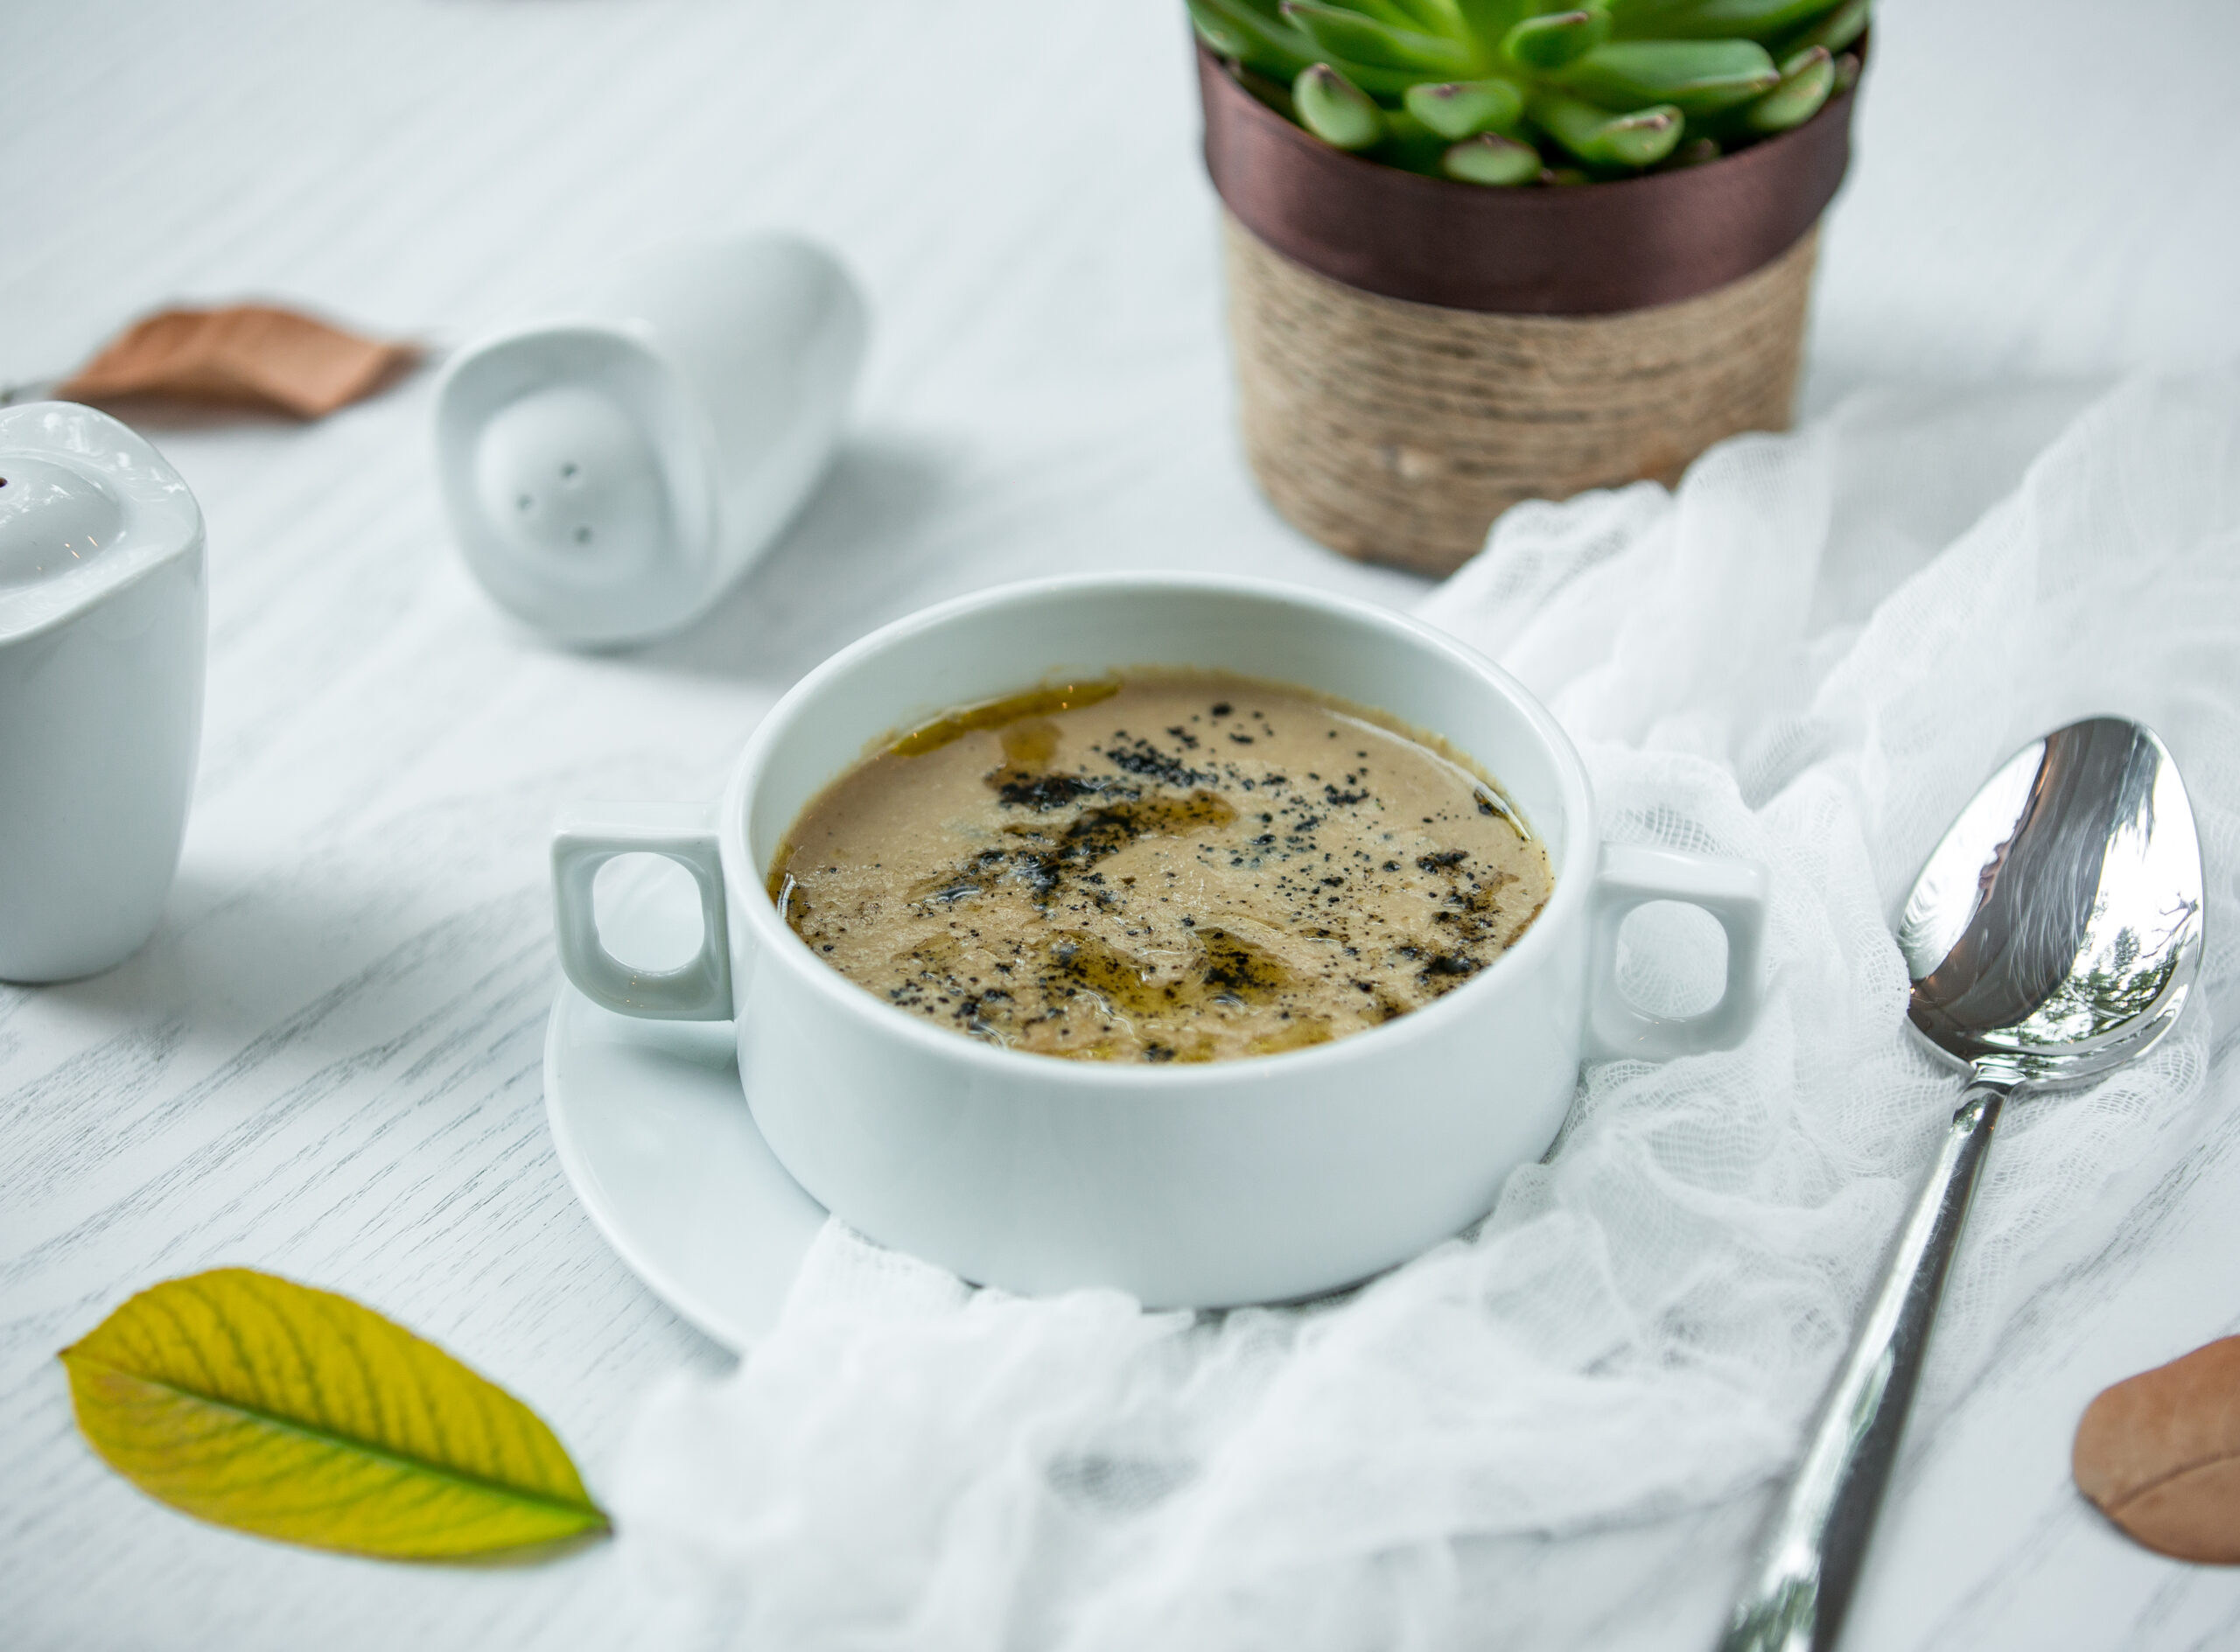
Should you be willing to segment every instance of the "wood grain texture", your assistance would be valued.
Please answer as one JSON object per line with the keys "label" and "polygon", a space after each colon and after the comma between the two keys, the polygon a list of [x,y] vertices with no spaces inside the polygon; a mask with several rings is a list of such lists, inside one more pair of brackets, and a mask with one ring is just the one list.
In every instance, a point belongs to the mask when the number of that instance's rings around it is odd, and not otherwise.
{"label": "wood grain texture", "polygon": [[[1405,602],[1419,583],[1329,556],[1269,513],[1241,462],[1221,322],[1215,208],[1199,171],[1187,34],[1166,8],[866,0],[845,15],[755,0],[587,0],[556,5],[87,3],[10,9],[0,60],[0,383],[57,374],[151,305],[258,296],[306,303],[390,336],[460,339],[547,276],[658,236],[773,223],[826,238],[863,277],[876,316],[860,427],[786,543],[703,626],[626,657],[558,654],[512,628],[472,587],[447,542],[426,457],[428,375],[321,422],[148,426],[201,499],[209,522],[214,634],[203,760],[180,876],[155,940],[116,972],[63,987],[0,990],[0,1636],[11,1648],[677,1647],[613,1549],[533,1572],[418,1572],[302,1553],[195,1525],[116,1481],[75,1438],[56,1352],[151,1280],[223,1263],[262,1266],[374,1301],[522,1396],[564,1437],[596,1496],[651,1385],[724,1361],[641,1289],[592,1230],[551,1157],[539,1062],[554,983],[543,842],[557,805],[593,796],[707,796],[774,696],[834,647],[928,600],[1057,567],[1228,567]],[[2240,135],[2220,114],[2240,17],[2160,2],[2133,31],[2089,28],[2096,10],[1888,0],[1861,116],[1859,162],[1824,231],[1806,409],[1865,379],[2045,377],[2240,354],[2230,290]],[[1976,1391],[1931,1393],[1855,1608],[1846,1649],[2219,1644],[2240,1630],[2240,1588],[2123,1544],[2068,1486],[2068,1436],[2093,1392],[2233,1327],[2240,1311],[2240,1129],[2232,1109],[2182,1165],[2079,1217],[2077,1258],[2034,1297]],[[1722,1612],[1754,1510],[1737,1507],[1617,1532],[1463,1546],[1454,1581],[1486,1647],[1700,1647]],[[2076,146],[2048,84],[2092,85],[2097,107],[2154,98],[2156,164],[2123,144]]]}

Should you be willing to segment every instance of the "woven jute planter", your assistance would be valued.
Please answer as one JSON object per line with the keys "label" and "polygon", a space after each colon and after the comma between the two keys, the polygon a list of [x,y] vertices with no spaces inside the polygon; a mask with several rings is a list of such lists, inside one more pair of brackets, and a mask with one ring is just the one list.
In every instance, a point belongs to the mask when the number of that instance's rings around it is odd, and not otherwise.
{"label": "woven jute planter", "polygon": [[1703,450],[1727,435],[1788,425],[1802,350],[1819,218],[1844,174],[1852,94],[1846,91],[1803,126],[1709,164],[1618,182],[1556,187],[1487,189],[1384,167],[1323,145],[1253,96],[1200,47],[1208,167],[1223,202],[1229,310],[1246,454],[1269,500],[1292,524],[1344,554],[1444,575],[1477,551],[1495,516],[1514,502],[1647,478],[1670,482]]}

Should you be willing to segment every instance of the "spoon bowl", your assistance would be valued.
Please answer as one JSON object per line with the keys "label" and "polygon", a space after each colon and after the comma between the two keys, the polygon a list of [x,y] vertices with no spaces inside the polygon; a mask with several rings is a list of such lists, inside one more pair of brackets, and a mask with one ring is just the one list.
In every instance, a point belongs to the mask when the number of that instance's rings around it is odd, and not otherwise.
{"label": "spoon bowl", "polygon": [[1910,1023],[1933,1046],[1979,1072],[2041,1088],[2085,1082],[2143,1054],[2177,1022],[2202,956],[2202,874],[2192,810],[2174,761],[2152,732],[2121,718],[2099,718],[2072,724],[2018,752],[1978,794],[1928,859],[1905,906],[1897,935],[1912,978]]}
{"label": "spoon bowl", "polygon": [[2204,881],[2191,806],[2172,757],[2152,731],[2122,718],[2096,717],[2061,728],[2017,753],[1976,794],[1928,858],[1906,903],[1896,936],[1913,982],[1908,1016],[1915,1033],[1970,1075],[1936,1163],[1900,1236],[1851,1352],[1831,1385],[1800,1465],[1774,1516],[1720,1652],[1802,1652],[1834,1646],[1894,1458],[1942,1285],[1995,1124],[2010,1095],[2084,1083],[2146,1054],[2177,1024],[2201,966]]}

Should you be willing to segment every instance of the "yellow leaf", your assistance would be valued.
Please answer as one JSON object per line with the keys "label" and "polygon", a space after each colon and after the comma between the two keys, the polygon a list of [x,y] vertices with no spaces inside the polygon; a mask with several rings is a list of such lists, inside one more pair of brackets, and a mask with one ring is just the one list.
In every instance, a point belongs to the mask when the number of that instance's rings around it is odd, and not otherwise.
{"label": "yellow leaf", "polygon": [[453,1559],[565,1541],[610,1529],[556,1436],[531,1410],[440,1349],[348,1298],[248,1269],[221,1269],[163,1283],[129,1299],[81,1341],[63,1351],[80,1430],[105,1461],[150,1495],[197,1517],[240,1530],[323,1549],[397,1559]]}

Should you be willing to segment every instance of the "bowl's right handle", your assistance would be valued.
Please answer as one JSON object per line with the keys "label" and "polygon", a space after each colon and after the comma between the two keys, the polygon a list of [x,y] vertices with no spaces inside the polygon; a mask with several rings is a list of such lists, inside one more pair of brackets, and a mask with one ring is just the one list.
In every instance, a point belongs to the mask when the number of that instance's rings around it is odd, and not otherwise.
{"label": "bowl's right handle", "polygon": [[[552,850],[556,938],[563,968],[570,981],[595,1003],[623,1014],[660,1019],[724,1020],[733,1015],[728,929],[714,808],[704,805],[639,803],[590,805],[570,810],[556,823]],[[607,952],[599,936],[593,903],[593,882],[599,867],[618,856],[634,853],[660,854],[686,869],[699,889],[703,940],[696,956],[678,969],[664,971],[635,970]]]}
{"label": "bowl's right handle", "polygon": [[[1591,908],[1592,954],[1588,1016],[1590,1054],[1601,1057],[1660,1060],[1698,1052],[1731,1048],[1740,1042],[1754,1022],[1760,1003],[1760,966],[1768,892],[1768,872],[1756,864],[1704,857],[1670,850],[1606,844],[1602,845]],[[1723,928],[1728,945],[1724,996],[1711,1008],[1694,1016],[1674,1018],[1648,1014],[1626,998],[1615,978],[1619,932],[1627,915],[1643,904],[1669,900],[1694,905],[1711,914]]]}

